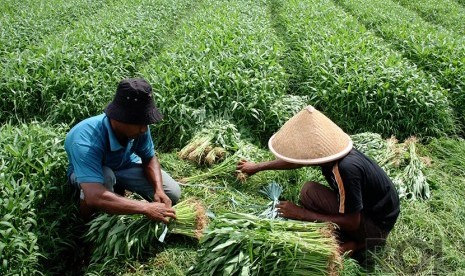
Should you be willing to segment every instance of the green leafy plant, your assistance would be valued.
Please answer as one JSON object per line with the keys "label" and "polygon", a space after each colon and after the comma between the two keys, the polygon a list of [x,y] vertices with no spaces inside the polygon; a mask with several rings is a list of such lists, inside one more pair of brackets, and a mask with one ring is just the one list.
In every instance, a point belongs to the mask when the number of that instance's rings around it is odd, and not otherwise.
{"label": "green leafy plant", "polygon": [[214,178],[218,178],[232,176],[234,173],[234,168],[239,159],[236,153],[225,158],[222,162],[211,167],[197,174],[185,177],[180,179],[180,183],[197,183],[209,179]]}
{"label": "green leafy plant", "polygon": [[214,219],[202,240],[197,265],[191,268],[189,274],[194,275],[215,274],[238,275],[332,275],[340,268],[341,262],[337,243],[333,233],[333,226],[325,223],[314,223],[286,220],[277,220],[261,219],[252,215],[236,213],[226,213]]}
{"label": "green leafy plant", "polygon": [[[60,29],[66,21],[55,18],[59,23],[54,24],[57,31],[44,36],[38,43],[27,45],[24,51],[18,49],[9,51],[8,55],[2,56],[3,72],[0,78],[0,93],[4,95],[0,101],[0,121],[15,120],[47,119],[53,122],[75,122],[99,113],[111,99],[118,83],[123,78],[139,76],[138,70],[148,56],[158,52],[171,28],[183,14],[195,1],[155,1],[139,0],[131,2],[121,1],[101,3],[101,1],[80,1],[76,3],[56,3],[57,7],[51,4],[39,2],[46,6],[54,6],[58,15],[62,12],[72,15],[73,9],[65,8],[76,4],[74,12],[84,14],[71,27]],[[48,10],[42,16],[48,17],[55,13]],[[13,30],[18,30],[17,25],[12,25]],[[84,16],[93,12],[94,16]]]}
{"label": "green leafy plant", "polygon": [[[49,125],[35,122],[35,123],[18,125],[4,124],[0,128],[0,182],[0,275],[31,275],[41,273],[42,267],[47,265],[47,269],[51,271],[67,262],[57,265],[53,262],[73,246],[73,219],[72,212],[76,210],[70,201],[71,195],[65,187],[66,160],[63,145],[62,147],[66,125]],[[62,212],[56,212],[58,205]]]}
{"label": "green leafy plant", "polygon": [[279,198],[283,190],[281,186],[277,183],[276,182],[272,182],[267,186],[263,187],[260,191],[262,193],[266,195],[271,201],[268,205],[267,209],[258,216],[261,217],[271,219],[279,219],[278,213],[275,205],[279,203]]}
{"label": "green leafy plant", "polygon": [[416,148],[417,140],[414,136],[407,139],[401,144],[393,137],[385,140],[379,134],[373,133],[360,133],[351,136],[355,147],[373,159],[385,170],[392,180],[396,187],[400,198],[404,198],[412,200],[421,199],[428,199],[430,196],[430,189],[424,172],[426,168],[426,163],[418,154]]}
{"label": "green leafy plant", "polygon": [[[419,14],[402,6],[397,2],[378,0],[374,1],[352,0],[337,0],[336,2],[350,13],[366,26],[392,45],[406,57],[420,68],[432,74],[440,85],[448,91],[449,104],[454,110],[455,125],[464,132],[465,114],[461,111],[465,103],[465,96],[463,89],[465,82],[465,63],[463,59],[465,49],[464,36],[425,21]],[[425,109],[422,114],[411,118],[421,118],[428,122],[430,120],[425,118],[429,111]],[[410,133],[407,137],[394,134],[398,137],[404,139],[411,135],[419,135],[421,128],[414,133]],[[447,9],[447,16],[453,10],[453,6],[442,3]],[[445,119],[445,113],[441,112],[438,118]],[[420,95],[429,95],[427,91]],[[413,98],[412,103],[418,104]],[[423,127],[428,129],[428,124]]]}
{"label": "green leafy plant", "polygon": [[90,222],[90,226],[89,230],[85,235],[86,240],[92,243],[94,247],[92,254],[91,262],[95,263],[101,261],[110,261],[114,259],[129,258],[139,258],[143,253],[157,245],[157,242],[163,241],[166,233],[173,234],[178,234],[197,239],[201,238],[208,221],[203,205],[197,200],[190,198],[181,201],[173,207],[176,212],[177,220],[172,220],[166,225],[162,223],[151,220],[141,215],[117,215],[101,214]]}
{"label": "green leafy plant", "polygon": [[419,157],[415,146],[417,142],[415,138],[411,137],[404,142],[406,147],[408,148],[408,163],[403,170],[403,172],[394,178],[394,182],[400,190],[404,190],[405,191],[400,193],[401,197],[405,197],[412,200],[419,199],[426,199],[430,198],[430,189],[426,177],[423,172],[426,166],[423,161]]}
{"label": "green leafy plant", "polygon": [[284,95],[287,85],[287,75],[279,61],[284,53],[281,41],[275,35],[268,19],[266,1],[241,1],[229,2],[206,0],[174,32],[172,41],[166,45],[163,52],[153,57],[140,72],[147,77],[159,94],[157,98],[163,113],[167,115],[166,120],[160,124],[163,133],[172,145],[172,137],[179,137],[185,133],[192,133],[191,129],[199,124],[192,116],[192,111],[205,108],[207,118],[223,117],[233,122],[240,130],[254,124],[249,130],[252,136],[267,139],[271,131],[275,130],[275,126],[267,124],[274,115],[271,107],[277,99]]}
{"label": "green leafy plant", "polygon": [[460,5],[459,1],[443,0],[440,5],[437,1],[429,0],[411,1],[405,0],[399,0],[398,3],[407,8],[414,11],[420,15],[424,20],[432,23],[440,25],[445,28],[461,35],[465,35],[465,28],[461,22],[465,21],[465,7]]}
{"label": "green leafy plant", "polygon": [[[271,19],[277,32],[286,43],[288,53],[282,61],[289,73],[289,92],[294,95],[307,96],[310,103],[328,116],[348,133],[372,132],[379,133],[386,137],[393,135],[402,140],[414,134],[419,137],[438,136],[456,131],[455,117],[450,107],[448,93],[435,78],[417,68],[415,63],[406,59],[358,21],[356,17],[352,17],[332,1],[309,0],[305,1],[295,0],[291,1],[269,0]],[[353,6],[358,13],[358,7],[374,6],[373,2],[358,1]],[[382,5],[386,12],[392,7],[378,0],[376,5]],[[377,18],[382,18],[373,11],[369,16]],[[403,28],[408,28],[409,22],[403,22]],[[458,49],[453,59],[458,59]],[[396,13],[390,19],[400,17]],[[425,33],[422,37],[428,37],[430,33]],[[431,57],[430,62],[437,61]],[[338,3],[351,1],[335,1]],[[392,29],[387,23],[386,28]]]}

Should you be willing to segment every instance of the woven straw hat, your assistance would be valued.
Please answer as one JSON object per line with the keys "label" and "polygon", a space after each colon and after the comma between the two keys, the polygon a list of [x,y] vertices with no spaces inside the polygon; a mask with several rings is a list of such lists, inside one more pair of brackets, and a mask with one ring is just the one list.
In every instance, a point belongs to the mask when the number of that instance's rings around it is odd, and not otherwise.
{"label": "woven straw hat", "polygon": [[274,134],[269,140],[268,145],[273,154],[278,158],[291,163],[304,164],[321,164],[342,158],[352,149],[352,140],[345,132],[327,117],[312,106],[308,106],[286,122],[277,133]]}

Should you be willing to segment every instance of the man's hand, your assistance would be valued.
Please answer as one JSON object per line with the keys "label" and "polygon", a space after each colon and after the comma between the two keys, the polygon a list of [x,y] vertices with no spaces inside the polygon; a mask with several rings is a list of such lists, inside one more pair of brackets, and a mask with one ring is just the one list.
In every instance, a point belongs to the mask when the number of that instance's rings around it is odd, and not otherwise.
{"label": "man's hand", "polygon": [[278,210],[278,215],[289,219],[302,220],[309,220],[308,215],[311,212],[291,202],[287,201],[281,201],[280,203],[275,206]]}
{"label": "man's hand", "polygon": [[165,204],[166,207],[172,207],[172,202],[170,198],[163,192],[165,191],[160,191],[162,192],[156,192],[154,195],[154,202],[157,202]]}
{"label": "man's hand", "polygon": [[254,174],[258,171],[256,164],[256,163],[245,160],[241,160],[237,163],[236,170],[246,174],[250,176]]}
{"label": "man's hand", "polygon": [[85,196],[84,200],[87,207],[98,209],[110,214],[143,214],[153,220],[168,223],[168,218],[176,219],[175,210],[171,206],[171,201],[164,192],[158,193],[158,202],[149,202],[131,199],[120,196],[110,191],[102,185],[98,183],[82,183],[81,186]]}
{"label": "man's hand", "polygon": [[150,219],[156,221],[161,221],[165,223],[169,223],[168,217],[170,217],[174,219],[176,219],[176,215],[174,209],[170,207],[165,207],[167,206],[163,203],[157,202],[149,202],[145,210],[144,214]]}

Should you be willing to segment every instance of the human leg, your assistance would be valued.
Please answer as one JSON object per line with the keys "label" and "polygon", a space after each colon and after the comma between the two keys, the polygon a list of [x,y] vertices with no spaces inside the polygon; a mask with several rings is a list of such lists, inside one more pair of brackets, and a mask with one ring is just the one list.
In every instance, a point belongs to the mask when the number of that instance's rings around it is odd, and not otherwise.
{"label": "human leg", "polygon": [[[77,191],[79,195],[79,209],[81,218],[86,222],[90,221],[92,215],[95,213],[95,209],[87,205],[85,198],[84,193],[80,186],[74,173],[72,173],[69,178],[71,184]],[[110,168],[104,166],[102,169],[104,177],[104,186],[109,190],[113,192],[114,190],[113,188],[115,184],[116,180],[115,175]]]}
{"label": "human leg", "polygon": [[336,193],[329,188],[319,183],[315,182],[306,182],[301,190],[300,197],[300,201],[303,207],[310,210],[325,214],[337,214],[339,206]]}
{"label": "human leg", "polygon": [[[303,187],[301,191],[300,200],[303,207],[323,214],[339,214],[339,204],[336,193],[329,188],[316,182],[307,182]],[[366,231],[365,230],[364,222],[362,220],[361,226],[358,230],[349,233],[344,231],[336,230],[336,234],[340,245],[340,249],[341,253],[346,253],[350,255],[355,252],[365,248],[365,244],[363,241],[363,236]]]}
{"label": "human leg", "polygon": [[383,230],[378,227],[375,222],[368,217],[363,214],[362,213],[360,225],[359,229],[345,233],[347,237],[353,240],[357,241],[362,244],[361,249],[365,249],[372,250],[377,246],[381,246],[385,244],[389,232]]}
{"label": "human leg", "polygon": [[384,246],[389,233],[380,229],[371,219],[362,214],[360,226],[356,231],[346,232],[342,233],[342,240],[344,241],[341,245],[342,252],[347,252],[349,256],[357,261],[361,267],[362,267],[367,271],[371,271],[374,265],[373,254],[378,247]]}
{"label": "human leg", "polygon": [[[140,195],[145,199],[149,201],[153,201],[154,192],[154,188],[148,181],[144,173],[142,165],[143,164],[135,163],[132,166],[126,169],[117,171],[115,172],[117,184],[132,192],[134,192]],[[177,203],[181,195],[181,189],[178,183],[167,173],[163,170],[161,170],[162,177],[163,183],[163,188],[166,194],[172,201],[173,205]]]}

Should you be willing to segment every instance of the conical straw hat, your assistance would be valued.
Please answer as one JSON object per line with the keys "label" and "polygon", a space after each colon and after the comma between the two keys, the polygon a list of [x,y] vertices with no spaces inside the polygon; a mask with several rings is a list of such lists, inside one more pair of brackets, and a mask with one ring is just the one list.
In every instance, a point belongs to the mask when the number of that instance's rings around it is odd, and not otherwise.
{"label": "conical straw hat", "polygon": [[269,140],[268,145],[273,154],[278,158],[291,163],[304,164],[321,164],[342,158],[352,149],[352,142],[350,136],[323,114],[317,110],[312,106],[308,106],[286,122],[277,133],[274,134]]}

